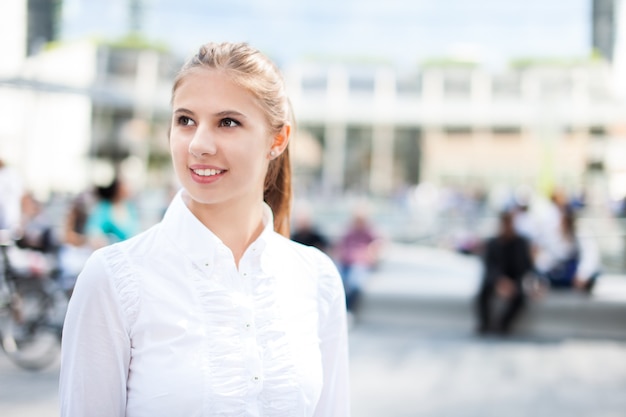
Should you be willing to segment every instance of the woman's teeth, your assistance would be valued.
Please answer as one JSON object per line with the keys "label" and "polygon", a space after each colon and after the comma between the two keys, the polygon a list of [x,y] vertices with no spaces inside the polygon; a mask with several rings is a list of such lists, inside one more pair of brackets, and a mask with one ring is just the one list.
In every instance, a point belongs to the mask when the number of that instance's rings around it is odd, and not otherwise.
{"label": "woman's teeth", "polygon": [[217,175],[223,172],[222,170],[210,169],[194,169],[193,172],[201,176],[212,176]]}

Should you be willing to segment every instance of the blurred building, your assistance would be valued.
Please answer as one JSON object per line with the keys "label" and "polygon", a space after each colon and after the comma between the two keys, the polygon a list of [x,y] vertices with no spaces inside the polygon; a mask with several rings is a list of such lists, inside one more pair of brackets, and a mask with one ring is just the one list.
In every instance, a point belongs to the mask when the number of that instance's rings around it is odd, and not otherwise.
{"label": "blurred building", "polygon": [[592,47],[608,60],[613,61],[617,25],[616,12],[619,0],[592,0]]}
{"label": "blurred building", "polygon": [[38,52],[48,43],[57,39],[59,19],[61,4],[61,0],[17,0],[26,2],[27,12],[26,49],[27,55],[32,55]]}
{"label": "blurred building", "polygon": [[179,63],[162,47],[144,42],[137,35],[115,42],[100,42],[87,40],[70,43],[56,43],[61,0],[13,0],[0,3],[0,92],[0,157],[18,168],[29,188],[44,197],[53,191],[77,192],[96,182],[106,182],[122,164],[128,165],[138,182],[146,179],[145,171],[149,163],[160,164],[158,155],[167,151],[167,135],[155,120],[169,120],[169,93],[174,71]]}
{"label": "blurred building", "polygon": [[316,169],[309,163],[303,175],[304,186],[313,188],[320,183],[323,190],[330,193],[352,191],[388,196],[399,189],[425,181],[437,184],[490,187],[496,184],[581,187],[588,170],[603,167],[607,150],[622,143],[626,138],[622,130],[626,107],[615,98],[610,86],[610,68],[605,60],[584,62],[519,63],[506,72],[493,74],[475,65],[462,65],[452,62],[432,63],[414,74],[397,74],[389,68],[374,66],[330,66],[310,65],[294,67],[288,71],[290,91],[301,130],[307,131],[304,142],[316,141],[320,156]]}
{"label": "blurred building", "polygon": [[13,0],[0,3],[0,35],[4,41],[0,43],[0,50],[2,54],[2,60],[0,60],[0,74],[9,74],[18,71],[21,64],[26,57],[37,53],[48,43],[58,39],[59,19],[61,0]]}
{"label": "blurred building", "polygon": [[626,0],[593,0],[592,5],[592,46],[597,53],[611,63],[613,71],[613,85],[616,96],[620,97],[622,100],[626,100]]}
{"label": "blurred building", "polygon": [[[284,69],[299,126],[294,148],[300,193],[323,193],[331,195],[347,192],[366,195],[388,196],[424,181],[439,184],[488,187],[499,184],[560,185],[580,188],[589,169],[606,168],[604,159],[613,147],[623,146],[625,106],[612,93],[610,66],[604,60],[570,63],[520,63],[504,73],[494,74],[476,65],[462,65],[452,62],[431,63],[412,74],[401,74],[384,65],[295,65]],[[167,130],[171,81],[180,62],[167,51],[145,45],[109,44],[87,41],[53,46],[23,60],[19,74],[0,79],[0,108],[6,116],[0,124],[0,151],[19,163],[29,182],[44,190],[76,190],[92,181],[98,161],[117,166],[131,157],[145,169],[149,164],[157,168],[167,166]]]}
{"label": "blurred building", "polygon": [[[299,195],[339,195],[345,193],[388,197],[422,182],[444,185],[482,187],[525,185],[547,189],[555,184],[580,190],[591,172],[606,175],[613,196],[626,195],[626,168],[617,156],[625,149],[624,102],[616,93],[614,78],[616,64],[604,59],[575,62],[518,62],[502,73],[493,73],[475,64],[448,61],[432,62],[413,73],[400,73],[383,64],[295,64],[284,68],[298,123],[298,136],[294,141],[296,183]],[[87,42],[41,44],[55,38],[54,18],[59,1],[19,0],[0,4],[0,29],[4,37],[18,42],[0,42],[0,94],[0,155],[19,166],[29,186],[43,195],[53,190],[76,191],[97,180],[102,170],[119,169],[123,163],[133,166],[137,176],[157,182],[168,178],[167,132],[171,81],[180,61],[166,50],[133,37],[117,43]],[[624,25],[624,0],[594,1],[594,46],[612,51],[615,62],[626,59]]]}
{"label": "blurred building", "polygon": [[170,54],[157,48],[129,43],[112,44],[85,41],[52,46],[24,60],[20,66],[20,72],[0,79],[0,110],[4,114],[0,126],[0,154],[19,168],[29,187],[42,195],[55,191],[76,192],[95,182],[106,182],[123,163],[129,164],[137,181],[145,180],[148,164],[160,162],[149,157],[167,151],[167,136],[163,120],[169,120],[169,95],[174,71],[178,64]]}

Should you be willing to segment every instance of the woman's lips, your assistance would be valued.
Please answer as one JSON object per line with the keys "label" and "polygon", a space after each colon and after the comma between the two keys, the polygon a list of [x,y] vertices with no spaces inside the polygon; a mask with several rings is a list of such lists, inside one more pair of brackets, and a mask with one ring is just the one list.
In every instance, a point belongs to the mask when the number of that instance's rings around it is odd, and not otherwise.
{"label": "woman's lips", "polygon": [[214,182],[221,178],[225,174],[226,170],[212,167],[191,167],[190,170],[192,179],[196,182],[205,184]]}

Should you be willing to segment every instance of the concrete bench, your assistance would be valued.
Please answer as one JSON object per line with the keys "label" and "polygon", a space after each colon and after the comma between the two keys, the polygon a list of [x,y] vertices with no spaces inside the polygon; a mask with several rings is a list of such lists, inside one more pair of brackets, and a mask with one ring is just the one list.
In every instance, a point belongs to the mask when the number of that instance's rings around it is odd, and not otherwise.
{"label": "concrete bench", "polygon": [[520,321],[518,328],[521,333],[545,336],[568,337],[580,337],[626,339],[626,277],[613,275],[605,275],[599,279],[597,286],[591,295],[586,295],[576,291],[551,291],[544,298],[530,301],[529,307]]}
{"label": "concrete bench", "polygon": [[[480,265],[478,259],[438,249],[394,245],[385,255],[380,265],[366,284],[357,320],[385,326],[396,325],[402,326],[409,330],[448,329],[452,332],[471,332],[475,329],[474,299],[480,280]],[[626,275],[604,275],[599,280],[592,294],[587,295],[574,291],[551,291],[539,299],[529,299],[528,306],[516,327],[516,334],[533,337],[626,339]]]}

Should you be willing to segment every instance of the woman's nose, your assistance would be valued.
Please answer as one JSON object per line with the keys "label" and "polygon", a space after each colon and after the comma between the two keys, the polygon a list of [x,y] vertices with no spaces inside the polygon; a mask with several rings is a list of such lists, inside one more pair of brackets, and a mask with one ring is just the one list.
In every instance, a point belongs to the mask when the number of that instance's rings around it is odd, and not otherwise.
{"label": "woman's nose", "polygon": [[195,156],[200,157],[207,155],[213,155],[217,152],[217,148],[214,136],[211,132],[206,129],[197,129],[194,134],[193,138],[189,144],[189,153]]}

